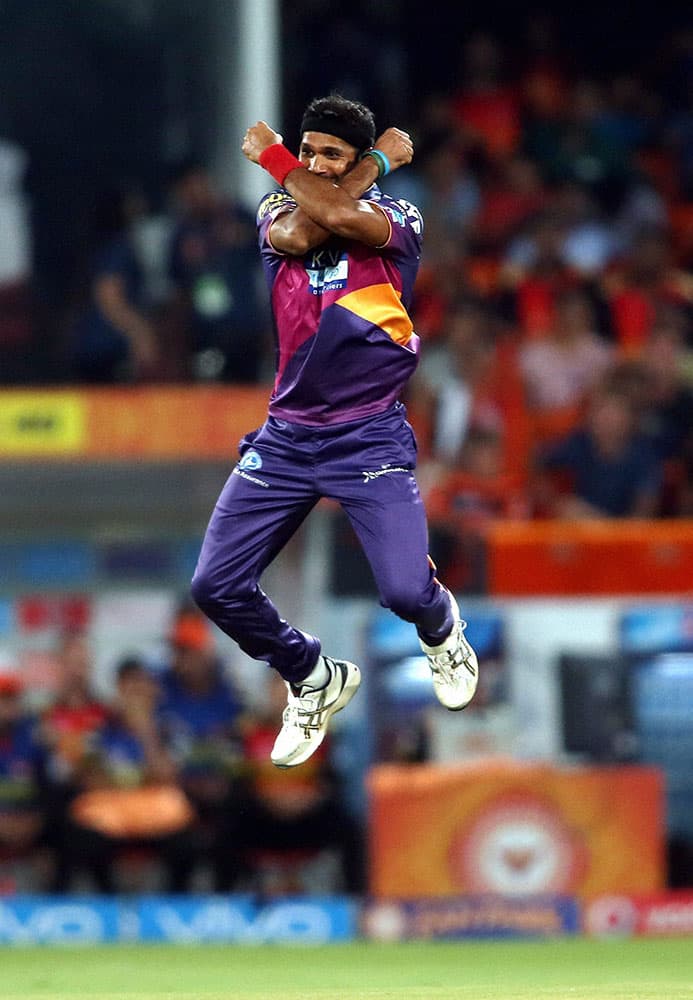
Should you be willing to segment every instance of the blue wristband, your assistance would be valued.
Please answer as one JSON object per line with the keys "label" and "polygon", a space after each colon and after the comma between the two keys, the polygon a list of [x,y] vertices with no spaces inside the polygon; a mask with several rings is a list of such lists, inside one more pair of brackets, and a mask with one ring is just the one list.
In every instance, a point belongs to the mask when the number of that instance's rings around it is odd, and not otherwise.
{"label": "blue wristband", "polygon": [[378,149],[373,148],[365,151],[362,158],[366,156],[370,156],[373,157],[378,165],[378,177],[379,179],[391,172],[391,167],[389,159],[385,153]]}

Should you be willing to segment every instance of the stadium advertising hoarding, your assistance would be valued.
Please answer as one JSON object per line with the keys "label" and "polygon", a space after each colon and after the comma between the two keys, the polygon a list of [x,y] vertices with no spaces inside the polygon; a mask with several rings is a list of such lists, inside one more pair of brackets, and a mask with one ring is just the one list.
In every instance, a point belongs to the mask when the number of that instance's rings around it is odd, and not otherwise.
{"label": "stadium advertising hoarding", "polygon": [[6,897],[0,900],[0,944],[24,945],[43,944],[95,944],[123,939],[127,920],[119,903],[109,899],[66,898],[60,900],[41,896],[23,897]]}
{"label": "stadium advertising hoarding", "polygon": [[185,460],[228,459],[242,434],[263,422],[267,405],[266,387],[212,386],[143,387],[28,391],[8,390],[0,393],[0,459],[117,459],[128,458]]}
{"label": "stadium advertising hoarding", "polygon": [[565,768],[500,760],[445,767],[380,765],[370,773],[371,892],[375,897],[407,899],[493,894],[518,898],[544,894],[574,895],[585,900],[604,893],[649,893],[664,888],[663,778],[658,769],[642,767]]}
{"label": "stadium advertising hoarding", "polygon": [[589,902],[584,909],[583,926],[585,933],[595,937],[630,936],[656,937],[693,935],[693,891],[683,890],[658,893],[646,896],[608,895],[599,897]]}
{"label": "stadium advertising hoarding", "polygon": [[566,896],[539,896],[520,899],[489,895],[485,896],[467,896],[450,899],[409,900],[405,901],[390,900],[370,903],[365,907],[362,919],[362,931],[367,938],[383,941],[472,938],[517,938],[548,937],[577,933],[580,928],[580,912],[577,900]]}
{"label": "stadium advertising hoarding", "polygon": [[67,897],[15,896],[0,900],[0,945],[84,945],[123,942],[159,942],[179,944],[218,943],[254,944],[269,943],[322,944],[333,941],[349,941],[360,935],[379,941],[436,940],[474,938],[546,938],[584,933],[594,937],[655,936],[693,936],[693,891],[679,891],[637,896],[623,895],[602,895],[583,905],[576,898],[563,895],[545,895],[516,898],[489,895],[463,896],[447,899],[391,900],[372,901],[360,907],[355,901],[341,898],[294,898],[261,904],[249,897],[235,896],[165,897],[151,896],[129,900],[100,897]]}
{"label": "stadium advertising hoarding", "polygon": [[142,941],[180,943],[282,943],[317,944],[353,939],[357,925],[357,907],[352,901],[338,897],[291,899],[260,903],[250,897],[234,896],[167,897],[151,896],[130,900],[93,897],[63,899],[19,896],[0,899],[0,945],[55,944],[93,944],[121,941]]}

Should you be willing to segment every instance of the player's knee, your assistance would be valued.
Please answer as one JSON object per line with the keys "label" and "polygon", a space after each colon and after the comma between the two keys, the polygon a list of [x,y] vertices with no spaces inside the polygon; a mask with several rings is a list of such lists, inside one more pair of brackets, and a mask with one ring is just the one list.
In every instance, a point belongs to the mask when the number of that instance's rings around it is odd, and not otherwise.
{"label": "player's knee", "polygon": [[196,604],[214,622],[221,614],[226,620],[234,610],[244,606],[248,600],[247,586],[241,584],[235,585],[233,581],[229,579],[220,580],[217,575],[198,568],[191,582],[191,594]]}
{"label": "player's knee", "polygon": [[211,598],[209,582],[208,578],[202,573],[196,572],[191,582],[190,591],[193,599],[200,609],[204,611]]}
{"label": "player's knee", "polygon": [[191,593],[194,600],[200,609],[213,619],[215,609],[221,608],[225,601],[217,581],[209,574],[198,569],[193,577],[191,584]]}

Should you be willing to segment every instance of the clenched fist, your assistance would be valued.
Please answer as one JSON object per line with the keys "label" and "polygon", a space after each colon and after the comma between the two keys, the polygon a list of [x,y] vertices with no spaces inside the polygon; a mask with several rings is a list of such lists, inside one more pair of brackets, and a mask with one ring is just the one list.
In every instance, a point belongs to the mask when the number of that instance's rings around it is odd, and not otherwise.
{"label": "clenched fist", "polygon": [[246,130],[242,145],[242,152],[251,162],[258,163],[260,155],[269,147],[278,143],[282,143],[283,139],[282,135],[272,129],[267,123],[260,121]]}
{"label": "clenched fist", "polygon": [[387,156],[392,170],[410,163],[413,157],[413,143],[408,133],[395,127],[390,127],[376,140],[375,147]]}

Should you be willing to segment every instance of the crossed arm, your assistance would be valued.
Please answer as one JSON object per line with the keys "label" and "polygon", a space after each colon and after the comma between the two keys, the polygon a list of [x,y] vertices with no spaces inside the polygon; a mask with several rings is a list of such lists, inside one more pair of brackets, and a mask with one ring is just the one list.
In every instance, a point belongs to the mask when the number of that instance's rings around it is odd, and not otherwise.
{"label": "crossed arm", "polygon": [[[271,228],[272,245],[278,250],[293,255],[301,255],[322,243],[332,234],[357,240],[371,246],[381,246],[387,242],[390,230],[389,220],[376,204],[359,200],[378,178],[378,165],[372,157],[365,157],[337,179],[330,179],[306,169],[290,171],[284,182],[285,188],[299,206],[277,217]],[[395,128],[390,128],[380,136],[375,146],[386,154],[393,170],[411,161],[413,150],[410,138],[407,133]],[[259,123],[247,131],[251,141],[244,141],[243,150],[246,156],[254,162],[258,162],[259,155],[271,144],[281,141],[281,137],[264,123]]]}

